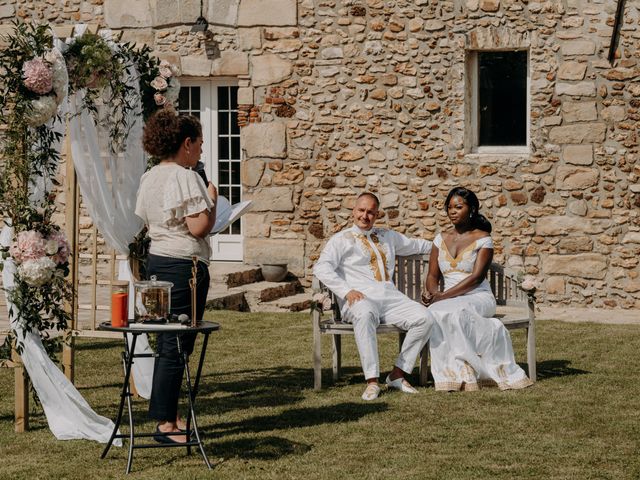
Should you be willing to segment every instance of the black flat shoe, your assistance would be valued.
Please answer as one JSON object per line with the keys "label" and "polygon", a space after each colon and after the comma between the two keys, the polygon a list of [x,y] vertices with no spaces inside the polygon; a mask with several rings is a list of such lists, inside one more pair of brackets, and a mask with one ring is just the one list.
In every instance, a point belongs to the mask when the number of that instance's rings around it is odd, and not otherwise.
{"label": "black flat shoe", "polygon": [[156,431],[153,437],[155,441],[159,443],[170,444],[184,444],[187,442],[178,442],[171,438],[175,435],[182,435],[186,433],[182,431],[176,432],[172,432],[172,435],[166,435],[157,427]]}

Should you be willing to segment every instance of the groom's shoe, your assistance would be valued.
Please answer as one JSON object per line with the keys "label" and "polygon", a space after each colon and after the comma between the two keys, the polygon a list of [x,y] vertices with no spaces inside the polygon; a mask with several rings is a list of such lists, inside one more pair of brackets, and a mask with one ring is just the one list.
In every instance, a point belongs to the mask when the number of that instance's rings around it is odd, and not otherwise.
{"label": "groom's shoe", "polygon": [[369,383],[363,393],[361,398],[366,401],[369,401],[377,399],[380,394],[381,390],[381,389],[377,383]]}
{"label": "groom's shoe", "polygon": [[402,376],[394,380],[390,380],[390,376],[387,376],[385,382],[389,388],[397,389],[405,393],[413,394],[417,394],[419,392],[415,388],[410,385]]}

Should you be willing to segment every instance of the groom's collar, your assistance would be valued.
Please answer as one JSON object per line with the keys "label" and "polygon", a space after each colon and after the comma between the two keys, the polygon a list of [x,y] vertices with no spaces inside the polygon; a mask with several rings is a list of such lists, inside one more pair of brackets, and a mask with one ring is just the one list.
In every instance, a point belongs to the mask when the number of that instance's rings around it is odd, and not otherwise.
{"label": "groom's collar", "polygon": [[357,226],[353,224],[352,229],[354,233],[368,236],[374,231],[375,227],[370,228],[372,229],[367,230],[363,230]]}

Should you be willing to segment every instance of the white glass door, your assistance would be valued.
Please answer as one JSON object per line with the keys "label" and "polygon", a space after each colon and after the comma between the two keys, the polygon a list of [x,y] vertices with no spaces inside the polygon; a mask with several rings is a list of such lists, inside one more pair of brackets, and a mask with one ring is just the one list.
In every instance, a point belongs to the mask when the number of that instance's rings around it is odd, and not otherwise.
{"label": "white glass door", "polygon": [[[237,122],[237,87],[217,81],[182,80],[179,104],[179,111],[199,116],[203,127],[203,153],[202,158],[208,178],[217,186],[219,194],[225,197],[233,204],[242,201],[242,192],[240,176],[241,149],[240,144],[240,132]],[[243,261],[243,241],[241,219],[239,219],[222,232],[211,238],[212,260],[225,261]]]}

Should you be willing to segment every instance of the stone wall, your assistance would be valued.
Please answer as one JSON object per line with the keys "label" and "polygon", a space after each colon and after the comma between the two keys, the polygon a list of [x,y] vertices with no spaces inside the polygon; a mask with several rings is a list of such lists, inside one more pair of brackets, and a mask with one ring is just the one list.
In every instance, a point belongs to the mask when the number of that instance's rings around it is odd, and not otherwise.
{"label": "stone wall", "polygon": [[[255,209],[245,216],[245,262],[260,263],[263,259],[288,261],[293,272],[309,280],[310,270],[327,237],[349,224],[350,209],[359,191],[372,190],[382,198],[383,223],[406,233],[431,238],[448,223],[441,209],[444,196],[454,185],[465,185],[479,193],[483,211],[493,223],[497,260],[544,280],[539,297],[544,303],[632,308],[640,306],[640,166],[637,134],[640,123],[640,8],[637,2],[627,2],[614,68],[606,61],[616,2],[569,0],[540,2],[504,0],[206,0],[204,12],[210,23],[209,33],[192,34],[189,25],[199,14],[199,1],[143,0],[0,2],[2,24],[15,14],[67,25],[81,19],[122,31],[125,39],[151,45],[159,55],[181,65],[184,76],[232,76],[238,78],[242,123],[244,197],[254,199]],[[506,155],[472,154],[469,148],[468,51],[528,48],[530,61],[530,154]]]}

